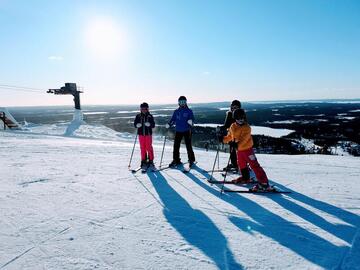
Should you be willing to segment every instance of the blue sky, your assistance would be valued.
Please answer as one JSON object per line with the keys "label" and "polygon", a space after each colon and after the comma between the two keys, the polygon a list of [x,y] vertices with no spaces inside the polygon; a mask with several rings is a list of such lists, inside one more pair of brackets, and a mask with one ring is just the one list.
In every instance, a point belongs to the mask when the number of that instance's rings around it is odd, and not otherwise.
{"label": "blue sky", "polygon": [[[257,100],[338,98],[360,98],[360,1],[340,0],[237,0],[233,1],[207,0],[144,0],[94,1],[68,0],[56,1],[34,0],[0,0],[0,84],[6,84],[48,89],[59,87],[65,82],[75,82],[84,87],[83,104],[126,104],[147,101],[151,103],[175,103],[179,95],[186,95],[190,102],[204,102],[230,100],[236,98],[244,101]],[[38,93],[16,92],[1,89],[1,106],[73,104],[70,97],[59,97]]]}

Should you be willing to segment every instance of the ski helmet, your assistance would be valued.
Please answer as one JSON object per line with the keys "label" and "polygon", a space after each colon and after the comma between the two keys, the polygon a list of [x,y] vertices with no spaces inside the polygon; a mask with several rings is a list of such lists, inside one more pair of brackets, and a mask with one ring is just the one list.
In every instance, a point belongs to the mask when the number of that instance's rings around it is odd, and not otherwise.
{"label": "ski helmet", "polygon": [[150,108],[149,107],[148,103],[144,102],[140,105],[141,110],[142,109],[145,108],[146,109]]}
{"label": "ski helmet", "polygon": [[187,98],[184,96],[180,96],[178,99],[178,101],[183,100],[187,101]]}
{"label": "ski helmet", "polygon": [[235,111],[234,109],[233,116],[234,120],[241,120],[245,121],[246,119],[246,115],[244,110],[242,109],[236,109]]}
{"label": "ski helmet", "polygon": [[230,106],[231,108],[235,108],[240,109],[241,107],[241,102],[238,100],[233,100]]}

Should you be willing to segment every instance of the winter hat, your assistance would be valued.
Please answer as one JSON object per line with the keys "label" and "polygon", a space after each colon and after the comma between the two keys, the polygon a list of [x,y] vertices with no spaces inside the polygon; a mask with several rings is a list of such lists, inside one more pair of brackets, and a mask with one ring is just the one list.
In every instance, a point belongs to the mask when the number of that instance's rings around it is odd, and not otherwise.
{"label": "winter hat", "polygon": [[144,102],[140,105],[140,108],[149,108],[149,107],[148,103]]}
{"label": "winter hat", "polygon": [[187,101],[186,97],[184,96],[180,96],[178,99],[178,101],[183,100]]}
{"label": "winter hat", "polygon": [[241,107],[241,102],[238,100],[233,100],[231,104],[231,107],[236,107],[240,109]]}

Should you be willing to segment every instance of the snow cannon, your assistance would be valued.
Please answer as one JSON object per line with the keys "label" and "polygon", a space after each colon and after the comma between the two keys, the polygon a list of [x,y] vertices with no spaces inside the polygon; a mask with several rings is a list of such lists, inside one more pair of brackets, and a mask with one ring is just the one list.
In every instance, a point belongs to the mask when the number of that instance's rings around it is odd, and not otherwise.
{"label": "snow cannon", "polygon": [[74,97],[75,109],[77,110],[81,110],[80,99],[80,93],[84,93],[83,92],[78,90],[77,87],[76,83],[65,83],[65,86],[64,86],[59,89],[50,89],[46,92],[48,93],[52,93],[56,95],[73,95]]}

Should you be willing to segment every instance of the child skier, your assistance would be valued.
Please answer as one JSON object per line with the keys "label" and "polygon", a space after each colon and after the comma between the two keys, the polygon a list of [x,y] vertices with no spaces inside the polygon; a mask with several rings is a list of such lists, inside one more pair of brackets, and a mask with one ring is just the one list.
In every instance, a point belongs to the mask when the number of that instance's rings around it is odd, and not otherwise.
{"label": "child skier", "polygon": [[187,105],[187,100],[185,96],[179,96],[178,102],[179,108],[175,110],[170,121],[166,126],[166,128],[170,128],[175,123],[176,129],[173,152],[173,161],[168,165],[171,167],[175,167],[181,163],[180,154],[180,145],[183,137],[184,137],[188,156],[189,163],[189,167],[193,166],[195,160],[195,156],[192,148],[191,137],[192,137],[191,128],[194,122],[194,116],[192,111]]}
{"label": "child skier", "polygon": [[258,162],[253,149],[253,142],[251,134],[251,128],[247,122],[245,111],[242,109],[238,109],[233,112],[233,117],[236,121],[229,128],[227,136],[224,137],[223,142],[228,143],[234,141],[237,143],[237,158],[238,166],[241,172],[242,176],[234,180],[235,183],[247,183],[250,181],[250,177],[247,165],[248,163],[254,172],[257,179],[258,183],[250,189],[255,192],[261,190],[270,190],[270,188],[267,176],[265,172]]}
{"label": "child skier", "polygon": [[153,164],[154,156],[152,144],[152,130],[155,126],[154,118],[149,111],[149,105],[145,102],[140,105],[140,113],[136,115],[134,122],[134,127],[137,128],[137,132],[139,139],[140,146],[141,152],[141,168],[144,172],[148,169],[154,169],[154,162]]}

